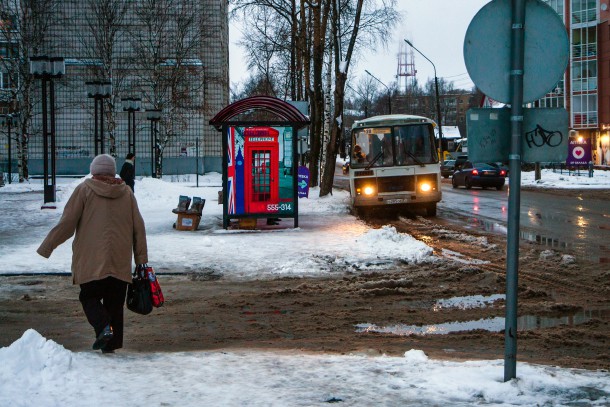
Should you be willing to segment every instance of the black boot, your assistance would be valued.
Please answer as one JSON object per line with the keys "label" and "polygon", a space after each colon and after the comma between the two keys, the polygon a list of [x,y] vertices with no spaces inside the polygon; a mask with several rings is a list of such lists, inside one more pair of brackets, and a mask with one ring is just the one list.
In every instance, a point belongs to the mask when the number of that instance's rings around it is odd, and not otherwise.
{"label": "black boot", "polygon": [[109,341],[113,338],[113,330],[111,326],[107,325],[97,337],[92,347],[94,350],[98,350],[104,348]]}

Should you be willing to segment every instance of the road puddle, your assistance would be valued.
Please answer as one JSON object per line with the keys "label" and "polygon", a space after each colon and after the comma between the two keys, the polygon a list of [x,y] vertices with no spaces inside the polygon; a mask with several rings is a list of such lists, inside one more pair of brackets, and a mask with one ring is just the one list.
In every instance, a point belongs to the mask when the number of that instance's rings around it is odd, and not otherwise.
{"label": "road puddle", "polygon": [[[483,330],[491,332],[499,332],[504,330],[505,326],[505,317],[495,317],[470,321],[455,322],[451,322],[439,324],[418,326],[414,325],[398,324],[386,326],[379,326],[374,324],[366,323],[356,325],[356,332],[361,333],[375,332],[376,333],[384,333],[401,336],[418,335],[424,336],[429,335],[448,334],[454,332],[459,332],[479,330]],[[561,325],[573,326],[582,324],[594,318],[607,319],[610,315],[610,310],[586,310],[573,315],[558,317],[545,317],[528,315],[519,317],[517,321],[517,327],[518,331],[523,331],[555,327]]]}
{"label": "road puddle", "polygon": [[[583,255],[595,262],[602,263],[610,263],[610,257],[608,257],[608,248],[602,245],[587,245],[586,243],[578,241],[569,241],[554,237],[545,236],[531,232],[520,230],[519,235],[521,240],[532,242],[555,249],[562,250],[570,249],[575,251],[581,255]],[[481,230],[502,235],[507,235],[507,228],[499,223],[474,217],[470,219],[467,228]]]}

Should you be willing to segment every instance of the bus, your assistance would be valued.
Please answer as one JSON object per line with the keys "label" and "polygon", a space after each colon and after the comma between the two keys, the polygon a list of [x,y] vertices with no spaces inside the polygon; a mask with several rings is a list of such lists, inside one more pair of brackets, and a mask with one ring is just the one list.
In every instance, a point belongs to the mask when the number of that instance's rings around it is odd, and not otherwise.
{"label": "bus", "polygon": [[411,115],[385,115],[372,117],[357,121],[352,125],[349,155],[349,162],[345,165],[344,173],[349,176],[351,200],[352,206],[356,213],[365,213],[369,210],[380,209],[424,209],[427,216],[436,216],[436,207],[442,196],[440,166],[433,130],[436,124],[433,120],[424,117]]}

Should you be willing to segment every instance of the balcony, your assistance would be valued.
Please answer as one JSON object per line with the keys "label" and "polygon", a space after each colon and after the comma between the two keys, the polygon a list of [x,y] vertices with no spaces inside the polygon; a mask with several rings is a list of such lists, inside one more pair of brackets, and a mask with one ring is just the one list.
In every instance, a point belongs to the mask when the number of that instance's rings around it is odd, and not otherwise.
{"label": "balcony", "polygon": [[572,44],[572,54],[573,58],[580,58],[593,57],[597,56],[597,43],[588,43],[584,44]]}
{"label": "balcony", "polygon": [[574,11],[572,14],[572,24],[578,24],[596,22],[597,20],[597,16],[596,9],[596,8],[579,11]]}
{"label": "balcony", "polygon": [[598,126],[598,113],[593,111],[591,112],[573,113],[573,128],[594,128]]}

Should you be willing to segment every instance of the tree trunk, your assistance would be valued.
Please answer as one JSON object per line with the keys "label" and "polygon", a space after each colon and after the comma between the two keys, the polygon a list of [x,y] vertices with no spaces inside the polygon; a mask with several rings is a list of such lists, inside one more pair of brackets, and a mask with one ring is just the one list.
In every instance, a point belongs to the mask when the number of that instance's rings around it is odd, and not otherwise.
{"label": "tree trunk", "polygon": [[17,148],[18,170],[19,178],[19,182],[22,183],[28,179],[29,172],[28,165],[28,148],[27,135],[23,131],[18,137]]}
{"label": "tree trunk", "polygon": [[314,7],[312,7],[313,15],[313,80],[312,121],[312,134],[311,159],[309,168],[310,172],[310,186],[317,186],[319,182],[319,165],[321,147],[324,103],[323,92],[323,68],[325,48],[325,43],[326,29],[332,0],[327,0],[321,4],[319,3]]}
{"label": "tree trunk", "polygon": [[345,59],[342,61],[342,53],[340,47],[340,37],[341,31],[339,26],[340,18],[339,11],[336,7],[336,3],[333,0],[333,14],[332,35],[334,47],[335,59],[335,85],[334,96],[335,98],[331,137],[327,145],[324,175],[320,187],[320,196],[324,196],[332,192],[332,188],[334,179],[338,142],[343,131],[343,118],[344,92],[348,69],[358,33],[363,0],[357,0],[356,11],[353,28],[350,39],[348,49],[345,54]]}
{"label": "tree trunk", "polygon": [[343,119],[342,115],[344,102],[344,89],[346,78],[346,74],[340,74],[336,77],[334,94],[335,102],[330,139],[327,144],[326,153],[325,166],[320,186],[320,196],[325,196],[332,192],[336,164],[337,148],[343,129]]}

